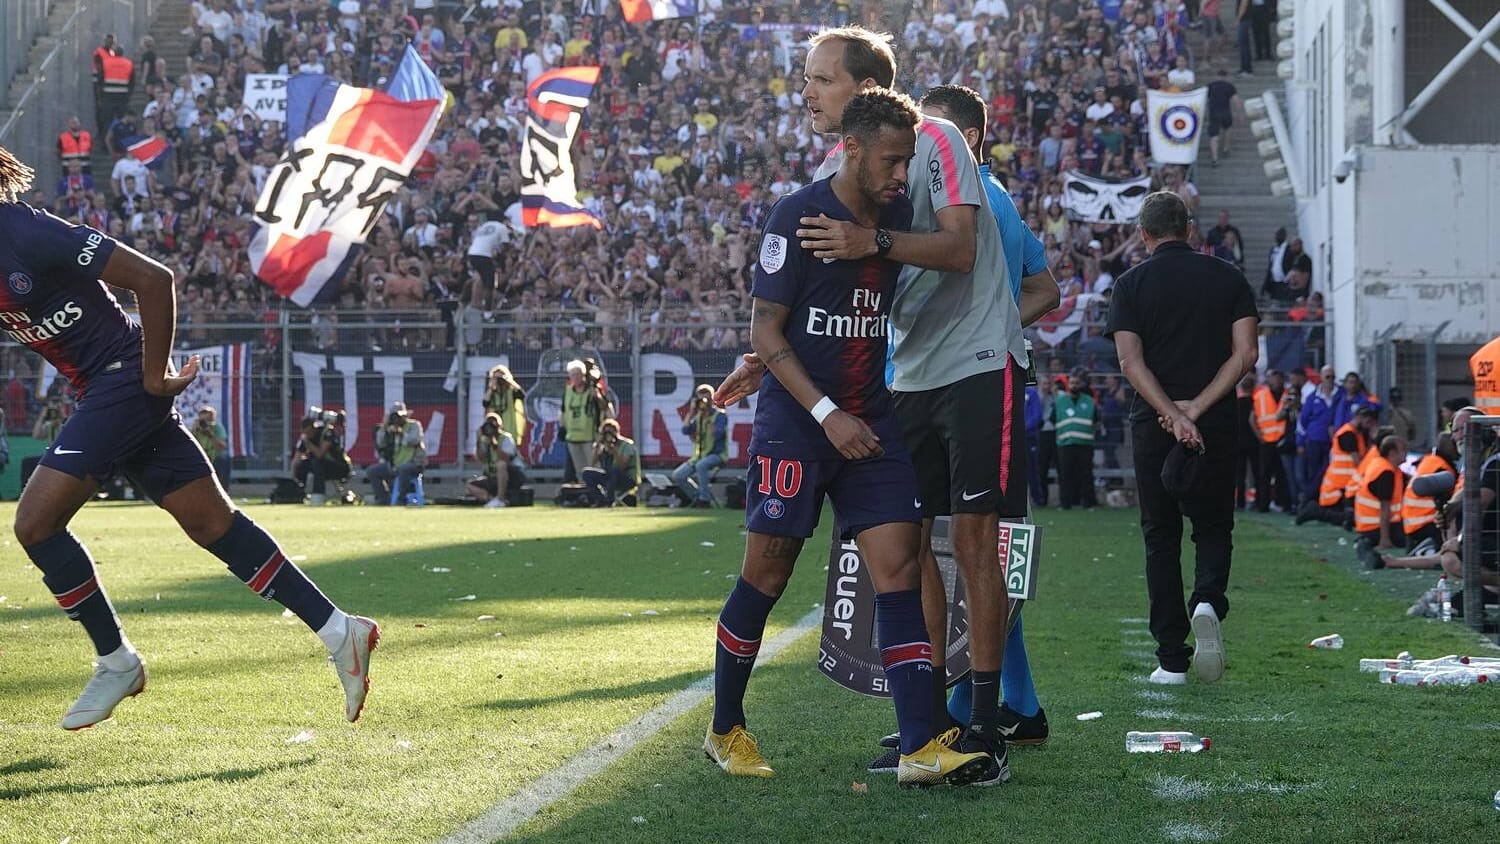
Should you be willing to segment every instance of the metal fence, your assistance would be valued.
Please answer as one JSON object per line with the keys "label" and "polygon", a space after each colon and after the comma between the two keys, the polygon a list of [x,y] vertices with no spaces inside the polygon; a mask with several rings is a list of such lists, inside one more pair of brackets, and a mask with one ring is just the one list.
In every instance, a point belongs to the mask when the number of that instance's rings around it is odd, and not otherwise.
{"label": "metal fence", "polygon": [[1475,416],[1470,418],[1463,442],[1463,475],[1461,553],[1463,590],[1462,610],[1465,622],[1473,629],[1493,635],[1500,633],[1500,565],[1500,501],[1494,500],[1487,508],[1483,502],[1486,470],[1499,470],[1500,452],[1496,446],[1500,416]]}
{"label": "metal fence", "polygon": [[[188,416],[202,404],[214,404],[231,435],[236,479],[263,481],[285,474],[301,420],[311,407],[344,409],[348,415],[347,443],[356,465],[375,462],[372,434],[394,401],[404,401],[424,427],[434,478],[458,477],[473,469],[474,434],[482,420],[486,375],[496,365],[507,366],[525,391],[527,429],[520,442],[524,457],[542,480],[559,476],[566,461],[559,423],[567,362],[593,356],[600,364],[623,429],[638,441],[646,468],[672,468],[692,453],[692,442],[681,421],[697,384],[717,385],[749,350],[748,322],[668,322],[647,314],[574,311],[482,322],[471,310],[447,321],[432,311],[294,311],[216,314],[217,323],[185,317],[178,334],[178,361],[196,352],[204,358],[204,375],[178,405]],[[1128,488],[1133,477],[1127,416],[1132,395],[1097,318],[1032,331],[1038,373],[1050,382],[1081,365],[1088,368],[1099,406],[1095,477],[1102,488]],[[27,435],[57,377],[24,350],[11,345],[0,360],[12,383],[5,389],[6,428],[14,435]],[[1264,331],[1268,366],[1317,365],[1321,351],[1306,336],[1322,325],[1267,321]],[[753,399],[728,409],[731,466],[744,466],[754,415]]]}

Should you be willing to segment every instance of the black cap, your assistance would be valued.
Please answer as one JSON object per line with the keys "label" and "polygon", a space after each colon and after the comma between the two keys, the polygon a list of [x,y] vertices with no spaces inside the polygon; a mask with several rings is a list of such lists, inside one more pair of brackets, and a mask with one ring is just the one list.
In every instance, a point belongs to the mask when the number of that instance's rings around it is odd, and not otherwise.
{"label": "black cap", "polygon": [[1198,486],[1203,464],[1203,454],[1178,442],[1165,458],[1161,472],[1161,481],[1168,494],[1179,500],[1185,502],[1193,498]]}
{"label": "black cap", "polygon": [[1358,405],[1353,414],[1355,416],[1378,416],[1378,411],[1374,408],[1368,405]]}

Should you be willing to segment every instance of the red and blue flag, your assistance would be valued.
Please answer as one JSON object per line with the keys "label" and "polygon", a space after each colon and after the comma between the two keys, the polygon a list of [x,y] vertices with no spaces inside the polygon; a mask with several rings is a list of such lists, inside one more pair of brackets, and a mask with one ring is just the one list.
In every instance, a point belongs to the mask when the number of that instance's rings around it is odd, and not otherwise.
{"label": "red and blue flag", "polygon": [[565,67],[542,73],[528,88],[528,113],[520,161],[522,184],[521,194],[523,223],[528,227],[546,226],[557,228],[585,225],[602,228],[602,224],[596,215],[587,210],[578,199],[576,172],[572,162],[571,147],[601,68],[595,67]]}

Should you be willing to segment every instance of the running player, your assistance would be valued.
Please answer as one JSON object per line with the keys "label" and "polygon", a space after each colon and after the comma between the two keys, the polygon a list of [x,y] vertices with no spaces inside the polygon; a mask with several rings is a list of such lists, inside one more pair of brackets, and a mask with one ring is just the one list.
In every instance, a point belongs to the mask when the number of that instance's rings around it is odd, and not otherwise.
{"label": "running player", "polygon": [[[958,128],[944,119],[923,119],[911,169],[920,175],[909,190],[914,207],[912,232],[892,232],[832,218],[804,217],[796,233],[800,245],[822,260],[857,260],[880,252],[904,264],[891,311],[893,387],[905,442],[917,467],[923,523],[921,562],[925,619],[934,644],[946,638],[946,597],[929,541],[934,517],[953,514],[954,554],[971,600],[967,605],[975,688],[972,717],[962,745],[990,751],[994,759],[988,785],[1009,779],[1005,742],[999,731],[999,680],[1009,605],[998,558],[998,517],[1019,518],[1027,515],[1024,428],[1025,350],[1017,305],[1010,293],[1006,266],[977,169],[962,151],[968,146]],[[889,37],[850,26],[819,33],[806,60],[804,97],[817,132],[836,131],[841,105],[861,89],[890,84],[896,69]],[[749,359],[726,381],[716,399],[729,400],[762,373],[758,360]],[[937,719],[947,721],[944,673],[935,666],[932,694],[940,709]],[[817,171],[819,180],[839,171],[846,154],[840,143]]]}
{"label": "running player", "polygon": [[[170,362],[176,319],[176,291],[172,271],[90,227],[75,226],[17,200],[31,185],[33,171],[0,146],[0,274],[7,282],[0,290],[0,330],[40,354],[70,381],[80,400],[25,487],[16,512],[15,535],[63,610],[84,627],[99,654],[96,671],[61,722],[66,730],[84,729],[110,717],[119,701],[144,691],[146,666],[124,634],[87,550],[67,528],[72,517],[96,492],[100,483],[120,471],[176,520],[191,539],[225,562],[232,572],[263,598],[277,600],[316,632],[329,651],[345,694],[345,718],[356,721],[368,694],[368,661],[380,635],[374,620],[344,614],[285,556],[272,537],[234,507],[216,480],[211,465],[173,408],[173,398],[192,382],[200,364],[196,355],[178,373]],[[128,317],[101,281],[133,292],[139,308],[140,324]]]}
{"label": "running player", "polygon": [[902,734],[897,780],[902,787],[973,783],[989,774],[989,755],[955,751],[958,729],[933,732],[932,649],[923,621],[917,551],[920,534],[915,475],[882,380],[890,310],[900,266],[879,252],[856,260],[821,261],[795,244],[798,221],[807,216],[852,220],[880,230],[903,230],[910,224],[910,206],[901,195],[919,118],[910,98],[884,90],[872,90],[851,98],[841,117],[847,161],[840,173],[789,195],[773,209],[764,233],[753,285],[752,345],[771,371],[762,384],[753,428],[747,500],[747,544],[741,576],[721,611],[717,631],[714,716],[703,743],[707,756],[731,775],[768,777],[774,774],[746,729],[743,699],[768,615],[783,590],[806,538],[812,535],[826,494],[866,559],[876,590],[876,623],[883,661]]}

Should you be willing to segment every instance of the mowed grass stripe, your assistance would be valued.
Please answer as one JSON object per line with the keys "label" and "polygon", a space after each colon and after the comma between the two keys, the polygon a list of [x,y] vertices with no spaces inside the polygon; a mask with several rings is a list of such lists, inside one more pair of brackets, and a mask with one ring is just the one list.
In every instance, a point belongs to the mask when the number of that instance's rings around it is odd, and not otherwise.
{"label": "mowed grass stripe", "polygon": [[[1357,669],[1357,658],[1409,650],[1422,655],[1477,651],[1482,645],[1460,627],[1404,618],[1402,601],[1310,550],[1309,535],[1326,547],[1333,536],[1297,531],[1283,518],[1241,518],[1225,633],[1229,671],[1221,684],[1167,689],[1138,682],[1151,667],[1126,652],[1121,633],[1146,615],[1144,570],[1134,511],[1100,511],[1089,513],[1041,513],[1046,531],[1039,599],[1026,607],[1028,640],[1042,701],[1050,717],[1053,740],[1043,748],[1011,751],[1012,783],[998,789],[900,793],[892,779],[868,776],[863,767],[878,751],[874,740],[894,725],[889,703],[849,694],[816,674],[816,640],[804,639],[756,677],[747,704],[750,726],[779,775],[771,780],[730,779],[702,758],[699,745],[710,707],[700,706],[518,831],[513,840],[642,842],[963,841],[1416,841],[1473,838],[1493,831],[1495,713],[1500,710],[1493,688],[1415,690],[1381,685]],[[1214,749],[1198,755],[1127,755],[1122,740],[1130,729],[1184,729],[1212,736]],[[1308,650],[1307,640],[1337,630],[1348,643],[1342,651]],[[1077,713],[1104,711],[1100,720],[1077,722]]]}
{"label": "mowed grass stripe", "polygon": [[[163,841],[436,841],[710,672],[715,618],[743,555],[740,517],[725,511],[578,511],[541,507],[513,510],[250,507],[251,512],[343,608],[379,619],[384,639],[372,662],[373,692],[360,724],[343,723],[339,686],[314,635],[250,593],[213,558],[184,539],[167,516],[145,505],[90,505],[74,523],[152,674],[146,694],[122,704],[114,720],[82,734],[63,733],[55,724],[88,677],[91,652],[80,627],[63,616],[13,541],[0,549],[0,753],[0,841]],[[822,563],[797,581],[767,627],[772,637],[806,613],[822,596]],[[286,743],[304,730],[315,735],[309,743]],[[9,523],[15,505],[4,504],[0,519]]]}

